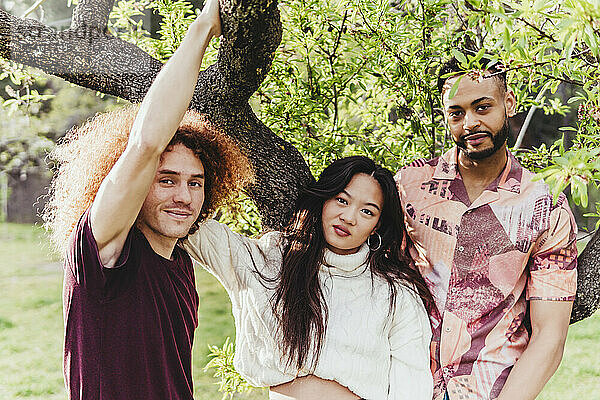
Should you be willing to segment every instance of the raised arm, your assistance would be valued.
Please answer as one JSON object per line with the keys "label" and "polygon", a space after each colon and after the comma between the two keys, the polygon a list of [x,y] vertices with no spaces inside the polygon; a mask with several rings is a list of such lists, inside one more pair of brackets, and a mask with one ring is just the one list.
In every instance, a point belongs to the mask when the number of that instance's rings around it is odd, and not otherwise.
{"label": "raised arm", "polygon": [[141,105],[132,129],[126,149],[103,182],[91,207],[90,216],[91,227],[97,244],[101,261],[106,268],[114,267],[121,252],[128,233],[135,222],[154,178],[162,153],[175,133],[190,103],[198,77],[199,70],[206,47],[213,36],[219,36],[221,32],[218,0],[207,0],[201,14],[191,25],[179,48],[158,74]]}

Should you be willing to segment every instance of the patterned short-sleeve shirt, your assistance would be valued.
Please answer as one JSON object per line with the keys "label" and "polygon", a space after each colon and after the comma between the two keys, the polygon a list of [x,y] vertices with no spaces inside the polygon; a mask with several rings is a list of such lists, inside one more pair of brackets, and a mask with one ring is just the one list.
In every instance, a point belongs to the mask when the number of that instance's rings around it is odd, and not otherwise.
{"label": "patterned short-sleeve shirt", "polygon": [[437,308],[431,315],[433,334],[431,349],[435,399],[441,399],[447,390],[450,400],[486,400],[498,397],[511,369],[528,344],[529,336],[525,323],[529,299],[571,301],[575,298],[577,253],[575,241],[577,227],[565,197],[562,193],[555,204],[546,184],[540,181],[532,181],[533,174],[522,167],[510,152],[504,170],[472,204],[457,168],[457,149],[453,148],[442,156],[428,161],[418,160],[400,170],[396,177],[408,232],[414,243],[411,252],[435,299]]}

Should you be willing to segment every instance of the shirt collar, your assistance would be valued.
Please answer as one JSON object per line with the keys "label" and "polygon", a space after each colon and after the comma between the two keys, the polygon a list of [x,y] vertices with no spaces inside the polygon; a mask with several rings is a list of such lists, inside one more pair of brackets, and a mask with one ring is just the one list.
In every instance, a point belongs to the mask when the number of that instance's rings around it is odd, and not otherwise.
{"label": "shirt collar", "polygon": [[457,155],[458,148],[455,146],[442,155],[439,159],[438,163],[436,167],[433,175],[433,179],[449,180],[453,180],[460,177],[458,172]]}
{"label": "shirt collar", "polygon": [[[522,174],[523,176],[523,168],[513,154],[507,150],[507,162],[503,170],[497,179],[492,182],[486,190],[495,191],[500,189],[512,192],[518,194],[520,193]],[[450,180],[461,179],[458,170],[457,155],[458,157],[458,148],[455,146],[441,156],[433,174],[433,179],[446,180]]]}
{"label": "shirt collar", "polygon": [[361,246],[357,252],[349,255],[343,255],[337,254],[325,247],[324,258],[322,266],[325,270],[335,270],[338,274],[345,275],[355,273],[358,271],[361,272],[364,268],[360,268],[366,265],[370,250],[366,242],[361,245]]}

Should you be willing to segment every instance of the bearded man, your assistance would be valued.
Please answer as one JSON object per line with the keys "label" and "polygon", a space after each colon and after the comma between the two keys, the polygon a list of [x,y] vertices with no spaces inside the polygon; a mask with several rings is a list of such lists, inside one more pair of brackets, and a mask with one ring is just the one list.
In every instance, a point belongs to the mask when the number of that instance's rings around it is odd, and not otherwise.
{"label": "bearded man", "polygon": [[69,399],[150,400],[193,400],[191,362],[192,345],[197,322],[198,298],[191,259],[177,244],[190,233],[219,206],[229,202],[252,177],[247,160],[232,142],[196,113],[186,112],[193,94],[204,52],[211,38],[221,34],[218,0],[208,0],[178,49],[156,78],[140,106],[132,106],[99,116],[68,135],[55,152],[60,167],[53,183],[45,218],[52,231],[55,245],[65,253],[64,284],[64,311],[65,327],[64,372]]}
{"label": "bearded man", "polygon": [[406,218],[407,229],[413,242],[411,253],[435,298],[437,309],[431,316],[433,335],[431,350],[435,399],[512,400],[534,399],[557,368],[561,360],[576,288],[576,225],[564,193],[553,199],[545,183],[532,180],[533,174],[521,166],[507,148],[508,118],[515,114],[516,100],[513,91],[507,88],[505,72],[497,65],[482,71],[465,72],[454,58],[441,68],[438,81],[447,126],[456,146],[440,157],[429,160],[417,160],[397,173],[397,182]]}

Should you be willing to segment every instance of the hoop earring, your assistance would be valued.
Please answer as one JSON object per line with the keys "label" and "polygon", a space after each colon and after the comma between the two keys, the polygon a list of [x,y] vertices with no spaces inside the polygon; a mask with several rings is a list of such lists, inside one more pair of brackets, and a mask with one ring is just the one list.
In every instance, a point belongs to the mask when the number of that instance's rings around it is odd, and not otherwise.
{"label": "hoop earring", "polygon": [[[373,234],[369,236],[367,240],[367,244],[371,250],[372,251],[376,251],[381,247],[382,243],[382,239],[381,235],[377,232],[374,232]],[[375,236],[375,234],[378,239],[378,244],[374,249],[371,243],[371,238]]]}

